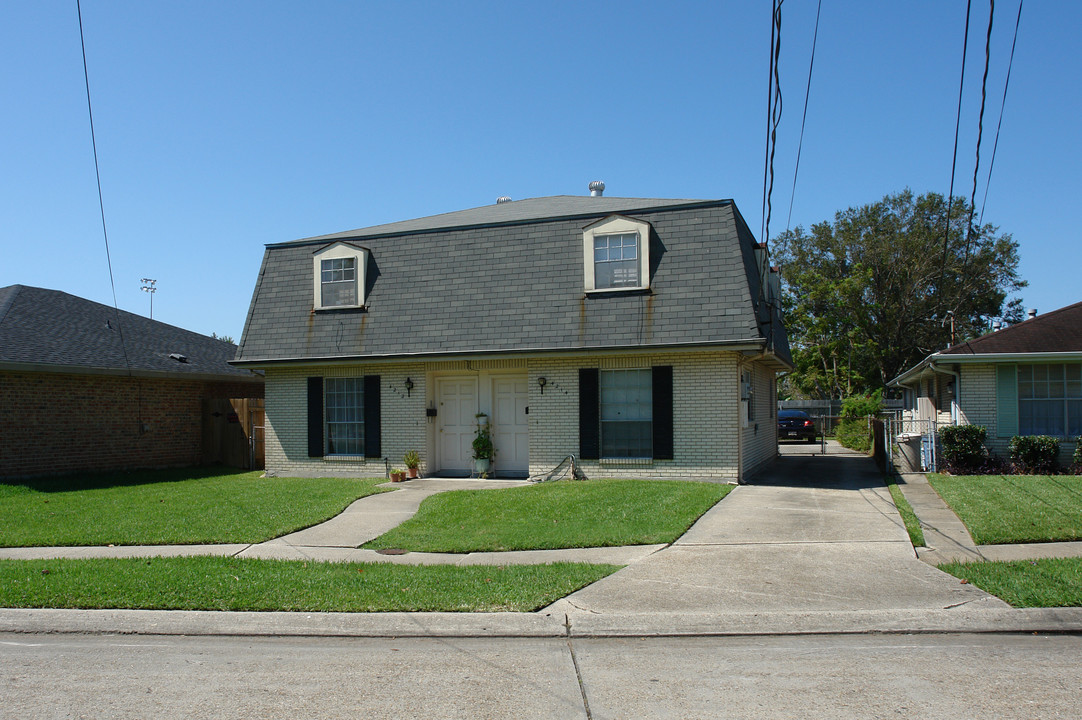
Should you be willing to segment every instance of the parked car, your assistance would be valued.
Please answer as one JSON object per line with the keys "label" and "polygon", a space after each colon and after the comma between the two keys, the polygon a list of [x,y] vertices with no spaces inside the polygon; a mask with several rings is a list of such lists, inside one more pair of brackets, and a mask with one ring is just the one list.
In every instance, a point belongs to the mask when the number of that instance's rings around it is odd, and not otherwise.
{"label": "parked car", "polygon": [[779,440],[798,439],[803,439],[810,443],[815,442],[818,435],[814,420],[803,410],[779,410],[778,415],[778,434]]}

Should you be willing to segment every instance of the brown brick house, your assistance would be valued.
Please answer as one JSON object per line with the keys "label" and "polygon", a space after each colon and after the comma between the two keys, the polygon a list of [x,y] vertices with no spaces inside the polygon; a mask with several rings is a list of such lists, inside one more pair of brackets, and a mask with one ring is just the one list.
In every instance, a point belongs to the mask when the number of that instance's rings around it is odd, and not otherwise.
{"label": "brown brick house", "polygon": [[237,350],[234,345],[58,291],[15,285],[0,289],[0,477],[25,477],[58,473],[191,465],[223,461],[233,465],[246,464],[248,453],[223,451],[249,431],[249,417],[238,417],[230,400],[263,398],[263,376],[228,364]]}

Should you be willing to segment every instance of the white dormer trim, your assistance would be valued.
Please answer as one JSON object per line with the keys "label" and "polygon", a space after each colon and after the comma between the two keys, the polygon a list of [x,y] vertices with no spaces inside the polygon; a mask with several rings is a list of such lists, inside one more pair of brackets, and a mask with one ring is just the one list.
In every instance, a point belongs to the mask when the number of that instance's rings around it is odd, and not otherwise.
{"label": "white dormer trim", "polygon": [[[614,292],[644,290],[650,287],[649,269],[650,223],[619,215],[612,215],[585,227],[583,233],[584,286],[587,293],[596,292]],[[610,236],[628,235],[633,234],[637,236],[638,284],[633,286],[598,287],[595,263],[595,239]]]}
{"label": "white dormer trim", "polygon": [[[368,249],[343,242],[337,242],[313,253],[312,279],[313,283],[313,306],[314,310],[331,309],[354,308],[364,307],[365,303],[366,272],[368,256]],[[352,304],[324,304],[323,299],[322,266],[323,260],[354,259],[354,270],[356,286],[355,296],[356,302]]]}

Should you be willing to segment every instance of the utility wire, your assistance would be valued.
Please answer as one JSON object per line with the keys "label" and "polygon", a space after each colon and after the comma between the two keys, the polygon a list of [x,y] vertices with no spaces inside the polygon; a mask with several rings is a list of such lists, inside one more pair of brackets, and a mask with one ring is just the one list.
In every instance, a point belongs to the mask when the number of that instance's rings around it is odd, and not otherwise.
{"label": "utility wire", "polygon": [[1001,108],[997,125],[995,140],[989,165],[988,173],[982,207],[978,222],[978,226],[983,226],[983,217],[988,195],[988,191],[990,184],[1002,122],[1013,61],[1022,11],[1023,0],[1019,0],[1019,4],[1011,50],[1001,104]]}
{"label": "utility wire", "polygon": [[81,12],[81,1],[77,0],[77,9],[84,74],[94,162],[100,210],[110,283],[112,290],[117,327],[122,351],[129,376],[131,373],[131,367],[123,337],[110,254],[99,164],[92,108],[83,24]]}
{"label": "utility wire", "polygon": [[770,149],[770,137],[774,92],[773,84],[776,35],[775,17],[776,9],[776,0],[772,7],[770,48],[768,58],[768,101],[766,119],[766,134],[764,146],[764,158],[763,189],[761,211],[761,228],[760,237],[765,243],[767,197]]}
{"label": "utility wire", "polygon": [[[771,67],[770,80],[770,102],[768,110],[768,126],[767,155],[766,168],[764,168],[764,196],[765,212],[762,237],[765,244],[769,241],[769,226],[772,213],[772,192],[774,180],[774,158],[776,150],[776,135],[782,112],[782,98],[778,64],[781,42],[781,7],[784,0],[775,0],[772,18]],[[767,184],[767,174],[770,180]]]}
{"label": "utility wire", "polygon": [[981,93],[981,103],[978,121],[978,132],[976,146],[976,158],[973,176],[973,184],[969,212],[967,222],[965,252],[963,266],[963,273],[967,265],[973,232],[973,217],[975,213],[975,198],[977,190],[980,158],[980,150],[983,132],[983,119],[986,103],[986,91],[990,60],[990,48],[993,24],[995,0],[990,0],[990,11],[986,38],[985,59],[985,66],[982,80]]}
{"label": "utility wire", "polygon": [[813,36],[813,43],[812,47],[803,113],[794,173],[793,185],[788,214],[787,218],[786,231],[788,232],[791,221],[791,216],[795,194],[801,154],[803,137],[806,120],[814,62],[822,0],[818,0],[817,14]]}
{"label": "utility wire", "polygon": [[967,0],[967,9],[963,44],[963,48],[956,118],[956,125],[954,141],[954,149],[952,159],[952,168],[944,235],[943,248],[943,256],[941,264],[940,287],[944,278],[946,269],[954,186],[957,161],[957,153],[964,82],[965,73],[966,53],[968,46],[968,36],[970,16],[971,0]]}

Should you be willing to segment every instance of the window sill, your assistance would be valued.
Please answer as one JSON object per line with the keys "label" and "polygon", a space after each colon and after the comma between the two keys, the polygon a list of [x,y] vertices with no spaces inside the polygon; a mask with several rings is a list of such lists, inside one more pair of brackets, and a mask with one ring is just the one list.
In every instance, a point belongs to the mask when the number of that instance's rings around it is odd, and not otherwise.
{"label": "window sill", "polygon": [[653,293],[650,287],[628,287],[626,288],[585,289],[586,298],[595,297],[601,297],[621,295],[649,295]]}
{"label": "window sill", "polygon": [[367,458],[362,455],[354,455],[336,454],[334,455],[326,455],[322,457],[323,461],[328,462],[362,463],[376,459],[374,458]]}
{"label": "window sill", "polygon": [[599,466],[604,467],[633,467],[637,468],[646,467],[644,468],[653,467],[655,459],[648,457],[642,458],[602,458],[598,460]]}
{"label": "window sill", "polygon": [[312,312],[317,314],[339,312],[368,312],[368,305],[360,305],[358,306],[334,306],[313,308]]}

